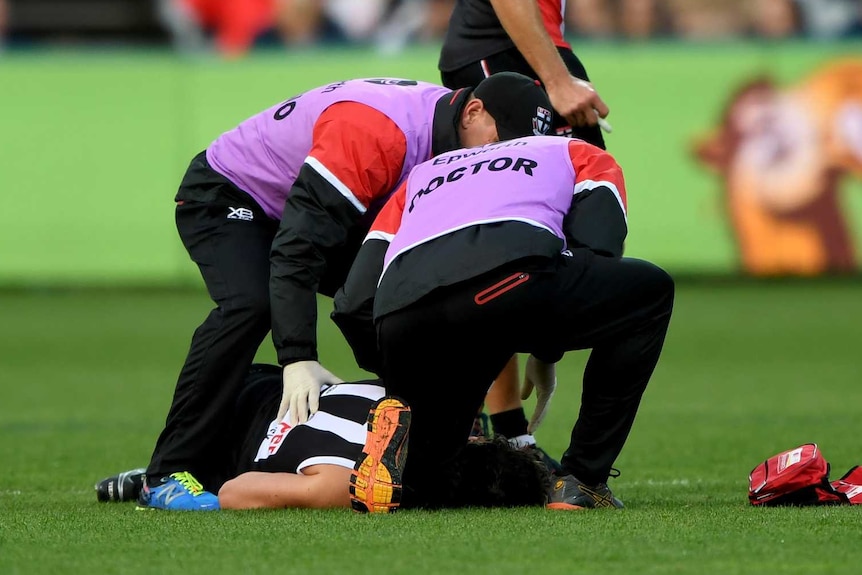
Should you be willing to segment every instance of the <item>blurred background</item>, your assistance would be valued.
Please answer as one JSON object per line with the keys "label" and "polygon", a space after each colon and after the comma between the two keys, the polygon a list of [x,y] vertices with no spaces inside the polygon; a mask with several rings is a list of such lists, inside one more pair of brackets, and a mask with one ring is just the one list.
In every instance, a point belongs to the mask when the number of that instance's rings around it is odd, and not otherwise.
{"label": "blurred background", "polygon": [[[111,43],[115,45],[159,45],[170,41],[179,49],[215,48],[227,56],[238,56],[259,45],[297,46],[323,42],[369,42],[390,50],[408,41],[432,41],[444,35],[454,0],[36,0],[1,0],[0,23],[11,45]],[[862,6],[858,0],[567,0],[566,23],[569,32],[576,38],[626,40],[673,38],[688,40],[758,38],[775,39],[801,37],[824,40],[862,35]]]}
{"label": "blurred background", "polygon": [[[0,0],[0,183],[7,215],[0,229],[0,286],[61,285],[199,285],[198,274],[175,237],[171,199],[189,159],[225,130],[267,106],[313,86],[350,77],[399,76],[438,82],[437,59],[453,0]],[[607,136],[608,147],[626,170],[631,206],[628,254],[654,260],[677,274],[784,276],[858,273],[862,230],[862,0],[569,0],[566,13],[567,36],[610,109],[615,132]]]}

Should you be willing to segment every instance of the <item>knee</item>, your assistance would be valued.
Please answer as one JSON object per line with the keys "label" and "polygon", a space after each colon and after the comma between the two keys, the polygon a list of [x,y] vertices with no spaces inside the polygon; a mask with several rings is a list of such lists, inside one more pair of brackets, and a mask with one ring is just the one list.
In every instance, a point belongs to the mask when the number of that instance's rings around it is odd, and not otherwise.
{"label": "knee", "polygon": [[673,300],[675,289],[675,284],[674,280],[670,274],[662,268],[654,265],[656,278],[655,280],[657,284],[659,292],[671,301]]}
{"label": "knee", "polygon": [[668,311],[672,309],[675,291],[675,282],[668,272],[656,265],[645,261],[645,279],[644,284],[647,289],[644,290],[649,296],[653,303],[662,311]]}
{"label": "knee", "polygon": [[269,326],[271,321],[269,296],[268,292],[254,294],[254,293],[245,294],[241,297],[237,298],[231,307],[230,314],[241,321],[244,324],[259,326]]}

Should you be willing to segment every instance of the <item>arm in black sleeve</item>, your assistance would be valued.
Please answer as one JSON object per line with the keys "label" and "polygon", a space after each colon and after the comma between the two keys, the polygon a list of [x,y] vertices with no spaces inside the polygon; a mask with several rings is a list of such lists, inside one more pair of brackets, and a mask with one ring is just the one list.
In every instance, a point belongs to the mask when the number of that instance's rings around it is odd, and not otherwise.
{"label": "arm in black sleeve", "polygon": [[344,285],[336,294],[334,300],[334,309],[330,317],[341,331],[353,351],[357,363],[361,368],[379,375],[381,364],[375,326],[373,320],[373,305],[379,279],[383,269],[384,257],[390,242],[379,239],[368,239],[363,244],[356,258]]}
{"label": "arm in black sleeve", "polygon": [[600,255],[618,258],[622,256],[627,232],[626,218],[621,206],[614,193],[607,186],[598,186],[590,190],[586,190],[575,195],[568,214],[562,223],[569,247],[585,247]]}
{"label": "arm in black sleeve", "polygon": [[283,365],[303,360],[317,360],[317,308],[316,295],[330,260],[345,250],[356,249],[348,244],[361,220],[360,212],[325,179],[307,165],[303,166],[286,202],[282,219],[271,249],[270,295],[272,312],[272,335],[279,363]]}

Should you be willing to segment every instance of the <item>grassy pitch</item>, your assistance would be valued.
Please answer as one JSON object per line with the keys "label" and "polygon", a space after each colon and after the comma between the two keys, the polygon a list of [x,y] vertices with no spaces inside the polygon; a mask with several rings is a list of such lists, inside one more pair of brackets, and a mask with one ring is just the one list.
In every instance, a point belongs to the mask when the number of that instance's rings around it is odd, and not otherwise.
{"label": "grassy pitch", "polygon": [[[3,292],[3,326],[0,337],[0,573],[418,573],[818,573],[858,573],[862,555],[858,545],[862,516],[860,508],[752,509],[746,503],[747,475],[753,466],[774,453],[808,441],[817,441],[833,467],[833,480],[862,460],[858,431],[861,394],[858,344],[862,304],[857,283],[681,285],[663,359],[645,396],[633,433],[617,465],[623,475],[610,484],[628,508],[621,512],[549,512],[541,509],[443,512],[407,512],[381,517],[358,516],[347,510],[173,514],[135,512],[131,505],[97,503],[91,485],[106,474],[145,464],[169,404],[175,378],[193,330],[210,307],[203,292]],[[538,435],[542,445],[557,456],[564,449],[578,405],[580,374],[586,355],[578,352],[563,359],[558,394]],[[334,326],[321,321],[322,362],[344,378],[362,377]],[[330,303],[322,300],[323,318]]]}

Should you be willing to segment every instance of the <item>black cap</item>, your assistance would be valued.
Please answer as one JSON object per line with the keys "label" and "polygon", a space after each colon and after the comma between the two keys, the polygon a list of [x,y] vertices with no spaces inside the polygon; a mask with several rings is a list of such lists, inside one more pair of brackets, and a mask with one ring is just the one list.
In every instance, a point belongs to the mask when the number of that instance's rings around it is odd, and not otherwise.
{"label": "black cap", "polygon": [[546,134],[551,127],[552,109],[548,96],[538,81],[519,73],[511,72],[500,72],[486,78],[476,86],[472,95],[482,101],[485,108],[496,122],[498,135],[502,141],[526,136]]}

